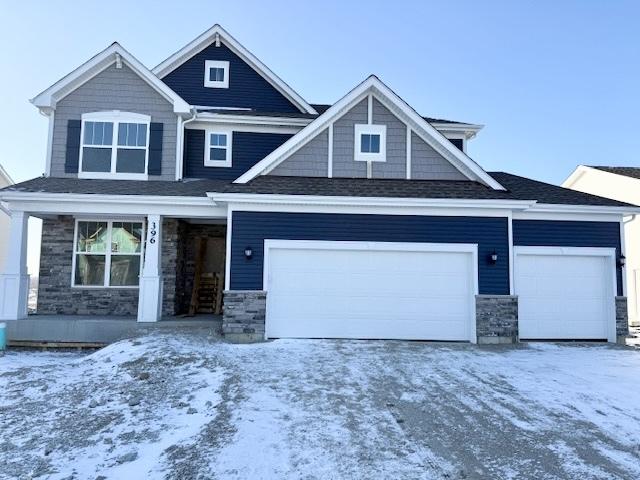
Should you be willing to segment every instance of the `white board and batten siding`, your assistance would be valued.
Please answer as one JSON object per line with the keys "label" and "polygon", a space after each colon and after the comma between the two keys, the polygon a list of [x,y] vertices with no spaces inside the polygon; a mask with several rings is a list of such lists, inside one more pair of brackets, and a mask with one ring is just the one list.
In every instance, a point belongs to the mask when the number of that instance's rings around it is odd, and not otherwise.
{"label": "white board and batten siding", "polygon": [[325,241],[265,240],[264,284],[267,294],[266,337],[271,338],[332,338],[476,341],[475,322],[475,296],[478,290],[477,257],[477,244],[449,244]]}
{"label": "white board and batten siding", "polygon": [[515,274],[514,285],[519,305],[519,337],[525,340],[564,340],[568,339],[585,340],[604,340],[615,341],[615,249],[604,248],[556,247],[515,247]]}

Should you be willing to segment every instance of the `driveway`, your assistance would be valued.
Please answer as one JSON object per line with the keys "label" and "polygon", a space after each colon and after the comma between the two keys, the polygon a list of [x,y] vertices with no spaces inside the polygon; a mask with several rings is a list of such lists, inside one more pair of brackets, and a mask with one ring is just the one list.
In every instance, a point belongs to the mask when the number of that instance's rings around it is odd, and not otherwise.
{"label": "driveway", "polygon": [[112,478],[331,479],[528,478],[543,479],[640,478],[640,350],[606,345],[527,344],[514,347],[480,347],[468,345],[370,341],[317,341],[283,340],[255,345],[229,345],[198,331],[154,334],[114,344],[92,354],[12,351],[0,358],[0,478]]}

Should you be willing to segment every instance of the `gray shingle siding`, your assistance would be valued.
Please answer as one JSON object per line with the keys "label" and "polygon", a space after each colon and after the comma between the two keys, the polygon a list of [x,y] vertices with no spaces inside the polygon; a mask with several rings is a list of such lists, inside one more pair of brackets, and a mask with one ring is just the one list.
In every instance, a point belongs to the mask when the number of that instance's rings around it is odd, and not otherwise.
{"label": "gray shingle siding", "polygon": [[66,152],[67,124],[70,119],[80,119],[82,114],[99,111],[118,110],[150,115],[151,121],[164,124],[162,163],[162,175],[149,177],[153,180],[175,180],[176,135],[177,118],[170,103],[128,67],[124,64],[120,70],[112,65],[75,90],[58,102],[55,113],[53,136],[53,146],[51,162],[51,177],[74,177],[78,175],[66,173],[64,169]]}
{"label": "gray shingle siding", "polygon": [[372,178],[406,178],[406,135],[407,129],[406,125],[376,99],[374,98],[372,104],[372,120],[373,124],[386,125],[386,162],[372,162]]}
{"label": "gray shingle siding", "polygon": [[411,179],[439,180],[467,180],[467,178],[447,160],[443,157],[432,147],[416,134],[412,132],[411,143]]}
{"label": "gray shingle siding", "polygon": [[367,124],[368,110],[367,99],[365,98],[334,123],[333,132],[334,139],[333,148],[333,177],[360,178],[366,178],[367,169],[366,162],[358,162],[354,161],[354,124]]}
{"label": "gray shingle siding", "polygon": [[314,138],[271,171],[270,175],[287,176],[327,177],[328,173],[328,131],[326,128]]}

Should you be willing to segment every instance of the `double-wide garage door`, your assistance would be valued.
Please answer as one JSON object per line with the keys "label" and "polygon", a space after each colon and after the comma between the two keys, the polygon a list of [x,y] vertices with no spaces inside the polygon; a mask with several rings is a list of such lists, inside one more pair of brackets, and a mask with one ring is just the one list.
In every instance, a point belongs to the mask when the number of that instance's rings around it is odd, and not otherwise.
{"label": "double-wide garage door", "polygon": [[475,296],[477,289],[477,254],[475,245],[461,244],[440,244],[265,240],[265,284],[267,293],[266,337],[405,339],[454,340],[475,340]]}
{"label": "double-wide garage door", "polygon": [[558,247],[515,247],[514,283],[519,305],[519,335],[521,339],[595,339],[615,341],[615,323],[614,300],[615,271],[613,249]]}

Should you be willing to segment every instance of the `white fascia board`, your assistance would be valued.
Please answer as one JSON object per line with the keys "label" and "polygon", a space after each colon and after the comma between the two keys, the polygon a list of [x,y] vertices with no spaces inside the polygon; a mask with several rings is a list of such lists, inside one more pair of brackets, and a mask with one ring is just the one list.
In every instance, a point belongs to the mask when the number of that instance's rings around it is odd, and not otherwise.
{"label": "white fascia board", "polygon": [[268,116],[239,115],[203,112],[197,112],[197,121],[222,123],[239,124],[270,125],[283,126],[304,127],[313,121],[313,119],[307,119],[287,117]]}
{"label": "white fascia board", "polygon": [[533,205],[536,201],[520,200],[486,200],[464,199],[440,199],[418,198],[376,197],[323,196],[293,195],[261,194],[229,193],[219,193],[211,192],[207,194],[215,203],[228,203],[239,204],[246,203],[272,205],[329,205],[360,206],[409,207],[460,208],[468,208],[473,209],[477,208],[518,209],[526,209]]}
{"label": "white fascia board", "polygon": [[372,75],[362,82],[296,135],[275,150],[237,179],[234,183],[245,183],[262,174],[267,173],[283,161],[292,153],[309,141],[364,97],[373,92],[384,104],[392,104],[395,110],[403,116],[414,132],[426,140],[425,137],[431,138],[430,144],[437,143],[441,151],[449,158],[452,163],[466,175],[495,190],[506,190],[503,186],[489,175],[476,163],[456,147],[440,132],[425,120],[381,81],[376,77]]}
{"label": "white fascia board", "polygon": [[9,210],[26,211],[35,216],[39,214],[101,214],[134,215],[158,214],[167,216],[209,218],[226,218],[226,208],[217,206],[208,197],[122,195],[109,195],[25,192],[4,192],[0,194],[0,200],[7,203]]}
{"label": "white fascia board", "polygon": [[153,88],[172,104],[175,114],[190,114],[190,105],[163,82],[117,42],[114,43],[29,101],[44,112],[48,109],[55,109],[56,103],[77,88],[116,62],[118,57]]}
{"label": "white fascia board", "polygon": [[535,213],[540,212],[565,213],[607,214],[631,215],[640,213],[640,206],[636,207],[632,206],[608,206],[586,205],[572,205],[535,203],[527,212]]}
{"label": "white fascia board", "polygon": [[216,24],[151,70],[158,78],[162,78],[215,41],[216,37],[248,64],[259,74],[303,112],[317,114],[316,110],[309,104],[285,82],[280,78],[218,24]]}

